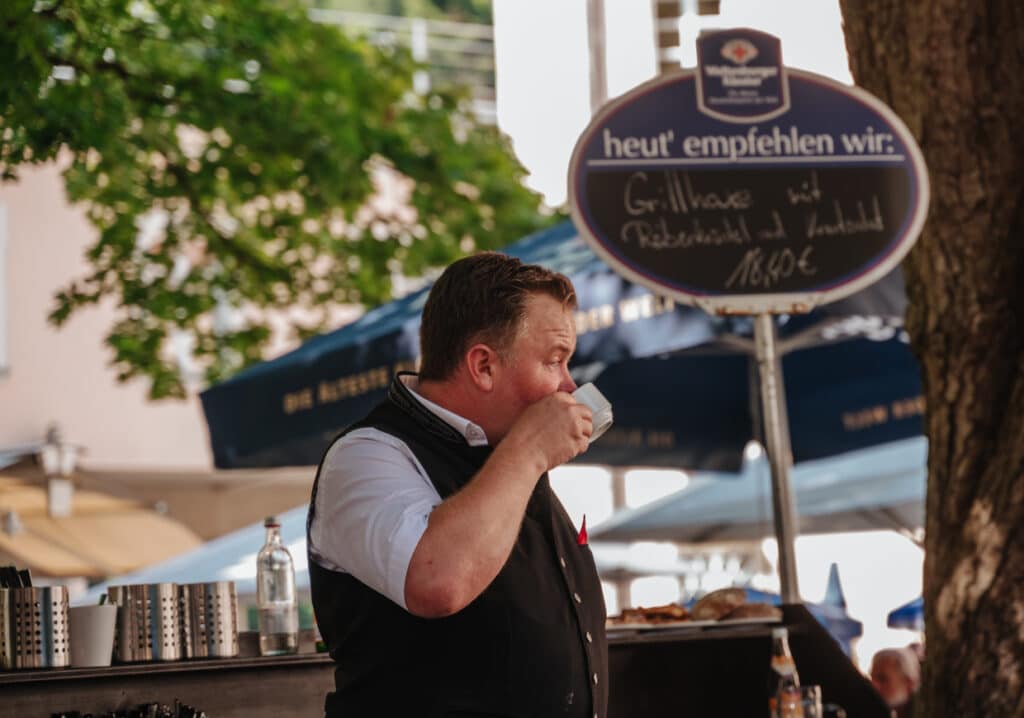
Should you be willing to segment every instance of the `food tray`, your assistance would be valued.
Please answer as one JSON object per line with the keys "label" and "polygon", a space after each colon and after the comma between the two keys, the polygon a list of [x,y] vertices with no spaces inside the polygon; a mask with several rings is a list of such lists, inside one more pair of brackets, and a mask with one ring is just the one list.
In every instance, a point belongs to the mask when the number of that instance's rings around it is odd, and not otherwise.
{"label": "food tray", "polygon": [[714,620],[692,620],[657,623],[623,623],[611,624],[606,627],[607,632],[631,631],[644,632],[673,631],[694,629],[692,630],[714,627],[725,627],[743,625],[774,624],[782,623],[780,617],[749,617],[745,618]]}

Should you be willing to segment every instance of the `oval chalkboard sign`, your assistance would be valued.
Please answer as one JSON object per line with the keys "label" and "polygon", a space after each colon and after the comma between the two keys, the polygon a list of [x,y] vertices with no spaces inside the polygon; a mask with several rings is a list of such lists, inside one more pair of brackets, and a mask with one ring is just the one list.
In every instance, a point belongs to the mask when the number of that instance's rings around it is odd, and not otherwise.
{"label": "oval chalkboard sign", "polygon": [[682,71],[647,82],[603,107],[579,138],[570,165],[569,196],[573,218],[582,236],[618,272],[660,294],[716,312],[799,312],[852,293],[883,277],[909,250],[926,220],[929,190],[924,160],[908,129],[890,109],[866,91],[781,65],[776,38],[747,29],[712,33],[698,41],[699,70]]}

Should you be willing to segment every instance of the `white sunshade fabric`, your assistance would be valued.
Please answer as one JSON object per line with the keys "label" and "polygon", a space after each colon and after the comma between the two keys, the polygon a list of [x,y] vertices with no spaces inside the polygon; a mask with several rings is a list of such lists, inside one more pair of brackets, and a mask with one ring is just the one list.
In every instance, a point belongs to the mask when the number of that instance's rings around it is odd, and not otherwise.
{"label": "white sunshade fabric", "polygon": [[[921,437],[800,465],[792,471],[802,533],[919,527],[923,522],[927,441]],[[757,539],[772,535],[771,490],[767,465],[752,461],[739,477],[695,478],[687,488],[640,508],[622,511],[590,530],[590,540],[599,542],[668,541],[687,543]],[[165,582],[186,583],[233,580],[240,595],[255,593],[256,555],[263,544],[266,532],[260,521],[163,562],[95,585],[77,603],[95,603],[110,585]],[[305,536],[306,504],[280,514],[282,541],[291,553],[295,564],[297,585],[300,589],[309,587]],[[660,573],[685,573],[685,567],[673,565],[633,566],[620,549],[593,546],[599,570],[645,569]]]}
{"label": "white sunshade fabric", "polygon": [[[182,584],[234,580],[238,594],[255,594],[256,556],[264,544],[266,531],[262,522],[257,522],[236,531],[205,543],[195,549],[137,571],[115,577],[91,587],[87,593],[72,603],[85,605],[97,602],[109,586],[167,582]],[[305,531],[307,507],[304,503],[279,515],[282,542],[292,555],[296,571],[297,586],[301,588],[308,586]]]}
{"label": "white sunshade fabric", "polygon": [[[926,472],[927,440],[919,437],[802,464],[793,468],[791,476],[801,534],[890,529],[914,529],[923,525]],[[770,470],[764,457],[746,465],[743,472],[734,478],[694,478],[686,488],[645,506],[620,512],[591,530],[590,537],[596,541],[669,541],[685,543],[758,539],[773,535]]]}

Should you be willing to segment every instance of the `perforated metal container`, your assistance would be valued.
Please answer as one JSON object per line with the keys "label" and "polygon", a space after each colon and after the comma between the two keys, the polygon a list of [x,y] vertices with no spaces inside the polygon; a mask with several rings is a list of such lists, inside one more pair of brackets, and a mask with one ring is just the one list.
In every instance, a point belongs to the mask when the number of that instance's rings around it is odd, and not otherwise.
{"label": "perforated metal container", "polygon": [[29,668],[62,667],[69,665],[68,614],[68,593],[66,586],[37,587],[0,589],[0,668]]}
{"label": "perforated metal container", "polygon": [[14,668],[13,655],[13,638],[11,634],[11,598],[9,590],[0,588],[0,670],[8,670]]}
{"label": "perforated metal container", "polygon": [[120,662],[165,661],[177,660],[183,657],[179,599],[176,584],[170,583],[112,586],[108,588],[108,595],[111,602],[118,606],[113,658]]}
{"label": "perforated metal container", "polygon": [[187,584],[179,586],[183,617],[188,617],[183,622],[183,643],[188,657],[202,658],[207,657],[233,657],[238,655],[239,647],[237,623],[238,611],[235,584],[230,581]]}

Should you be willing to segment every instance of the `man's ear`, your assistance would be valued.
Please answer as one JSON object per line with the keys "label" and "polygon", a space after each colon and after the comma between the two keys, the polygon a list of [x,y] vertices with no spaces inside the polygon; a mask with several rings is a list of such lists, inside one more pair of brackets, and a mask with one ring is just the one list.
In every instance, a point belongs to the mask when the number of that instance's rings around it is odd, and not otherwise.
{"label": "man's ear", "polygon": [[486,344],[478,343],[469,348],[465,356],[465,364],[469,376],[479,391],[489,392],[493,389],[498,361],[497,353]]}

